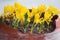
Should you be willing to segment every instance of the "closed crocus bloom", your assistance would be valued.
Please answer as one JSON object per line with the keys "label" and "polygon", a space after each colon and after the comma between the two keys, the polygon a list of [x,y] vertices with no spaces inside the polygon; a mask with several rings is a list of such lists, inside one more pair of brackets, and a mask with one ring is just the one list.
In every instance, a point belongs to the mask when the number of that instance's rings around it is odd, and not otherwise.
{"label": "closed crocus bloom", "polygon": [[23,21],[25,20],[24,16],[27,12],[27,9],[25,8],[21,8],[20,13],[20,20]]}
{"label": "closed crocus bloom", "polygon": [[24,16],[27,12],[27,10],[23,9],[19,12],[17,13],[19,14],[15,14],[20,16],[17,18],[21,20],[19,21],[24,21],[25,20]]}
{"label": "closed crocus bloom", "polygon": [[59,12],[58,9],[52,6],[49,6],[48,11],[49,11],[55,14],[52,15],[56,15],[60,13]]}
{"label": "closed crocus bloom", "polygon": [[54,8],[53,6],[49,6],[48,11],[52,12]]}
{"label": "closed crocus bloom", "polygon": [[27,8],[26,7],[21,5],[22,4],[16,3],[13,5],[15,6],[15,10],[21,13],[25,13],[27,10]]}
{"label": "closed crocus bloom", "polygon": [[20,21],[23,22],[24,22],[25,18],[23,17],[25,16],[21,14],[20,17]]}
{"label": "closed crocus bloom", "polygon": [[42,6],[38,6],[37,10],[39,11],[37,12],[42,12],[46,11],[46,6],[44,5],[40,5]]}
{"label": "closed crocus bloom", "polygon": [[54,11],[54,15],[58,15],[59,13],[58,9],[56,8],[54,8],[53,13]]}
{"label": "closed crocus bloom", "polygon": [[16,12],[16,18],[22,22],[24,21],[24,15],[20,13]]}
{"label": "closed crocus bloom", "polygon": [[14,12],[14,8],[15,10],[14,6],[8,6],[10,5],[4,7],[4,13],[6,16],[10,14],[13,14]]}
{"label": "closed crocus bloom", "polygon": [[28,9],[26,7],[22,7],[20,11],[21,14],[24,15],[27,13]]}
{"label": "closed crocus bloom", "polygon": [[24,6],[21,5],[17,3],[15,3],[16,10],[14,11],[18,12],[16,14],[17,19],[20,19],[20,21],[24,21],[25,20],[24,15],[27,13],[28,9]]}
{"label": "closed crocus bloom", "polygon": [[32,8],[32,12],[33,16],[38,12],[37,9],[38,8]]}
{"label": "closed crocus bloom", "polygon": [[14,5],[16,10],[17,9],[19,11],[21,9],[22,5],[16,2]]}
{"label": "closed crocus bloom", "polygon": [[20,17],[21,14],[17,12],[16,13],[16,18],[20,20],[20,19],[21,15]]}
{"label": "closed crocus bloom", "polygon": [[39,13],[35,14],[34,22],[37,24],[38,22],[39,24],[40,19],[39,21],[40,15],[38,14]]}

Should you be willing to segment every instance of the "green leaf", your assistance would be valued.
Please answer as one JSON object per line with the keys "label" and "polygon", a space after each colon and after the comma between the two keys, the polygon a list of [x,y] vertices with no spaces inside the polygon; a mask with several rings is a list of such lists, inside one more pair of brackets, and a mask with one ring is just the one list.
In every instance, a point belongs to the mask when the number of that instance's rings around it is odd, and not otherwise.
{"label": "green leaf", "polygon": [[25,27],[28,23],[28,21],[25,21],[24,24]]}
{"label": "green leaf", "polygon": [[24,16],[25,20],[28,18],[27,12]]}
{"label": "green leaf", "polygon": [[17,28],[19,24],[19,20],[17,18],[16,20],[14,16],[13,23],[14,28]]}

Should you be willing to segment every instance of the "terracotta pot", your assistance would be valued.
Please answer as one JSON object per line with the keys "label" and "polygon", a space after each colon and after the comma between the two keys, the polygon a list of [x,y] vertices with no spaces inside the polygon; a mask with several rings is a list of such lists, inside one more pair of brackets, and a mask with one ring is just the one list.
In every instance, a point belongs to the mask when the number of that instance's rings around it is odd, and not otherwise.
{"label": "terracotta pot", "polygon": [[9,25],[4,24],[6,23],[0,22],[0,40],[44,40],[44,35],[42,34],[30,34],[29,32],[24,34],[20,33],[17,29],[15,29]]}

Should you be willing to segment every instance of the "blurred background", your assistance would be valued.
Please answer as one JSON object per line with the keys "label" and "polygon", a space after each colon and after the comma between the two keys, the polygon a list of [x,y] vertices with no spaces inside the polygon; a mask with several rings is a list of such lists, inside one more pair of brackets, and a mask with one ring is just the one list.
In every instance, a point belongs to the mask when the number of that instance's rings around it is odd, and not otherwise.
{"label": "blurred background", "polygon": [[13,5],[15,1],[16,2],[17,2],[23,5],[24,6],[28,7],[26,8],[38,7],[38,5],[45,4],[47,6],[51,5],[59,9],[60,11],[60,0],[0,0],[0,13],[3,13],[4,7],[6,5]]}

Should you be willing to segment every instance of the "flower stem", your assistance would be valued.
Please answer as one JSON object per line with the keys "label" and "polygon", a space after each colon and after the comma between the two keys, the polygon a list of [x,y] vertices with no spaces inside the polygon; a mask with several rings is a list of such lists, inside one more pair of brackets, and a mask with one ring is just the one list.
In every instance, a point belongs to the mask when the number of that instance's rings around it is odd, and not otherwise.
{"label": "flower stem", "polygon": [[34,24],[33,22],[31,29],[31,35],[33,33],[34,25]]}
{"label": "flower stem", "polygon": [[40,34],[43,30],[43,26],[44,25],[40,24],[39,32]]}
{"label": "flower stem", "polygon": [[24,29],[24,33],[26,33],[26,26]]}

